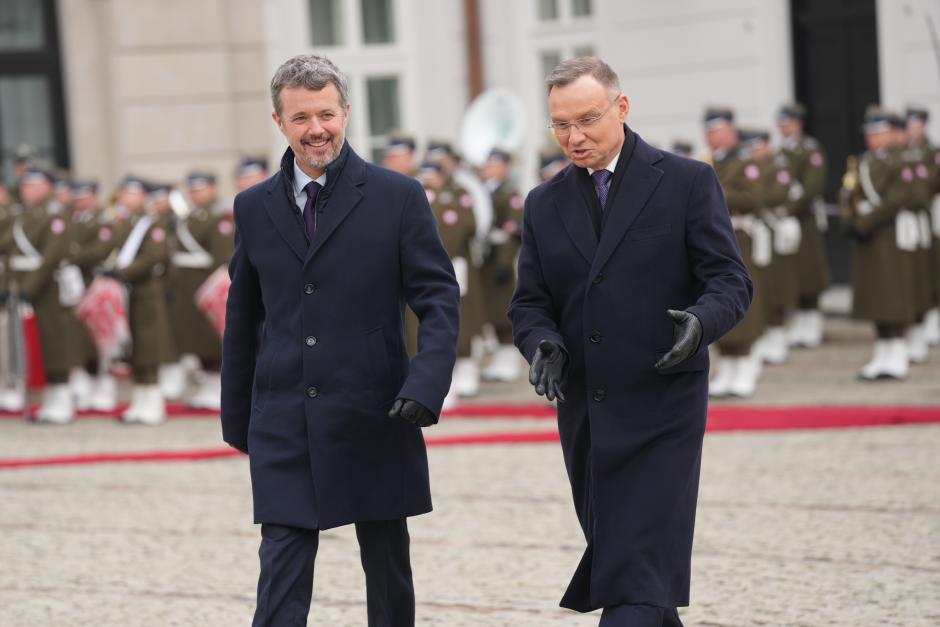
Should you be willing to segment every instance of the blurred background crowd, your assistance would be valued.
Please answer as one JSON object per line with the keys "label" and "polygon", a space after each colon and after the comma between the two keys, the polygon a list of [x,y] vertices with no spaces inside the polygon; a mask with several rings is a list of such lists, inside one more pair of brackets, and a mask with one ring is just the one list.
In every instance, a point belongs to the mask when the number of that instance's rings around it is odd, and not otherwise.
{"label": "blurred background crowd", "polygon": [[[525,193],[568,165],[548,128],[543,79],[557,62],[573,56],[600,55],[618,71],[632,106],[629,125],[660,148],[712,163],[721,179],[738,240],[757,287],[749,317],[717,345],[711,395],[749,398],[757,388],[764,365],[783,364],[792,348],[815,348],[826,340],[824,313],[850,314],[873,324],[871,360],[858,366],[860,382],[906,378],[940,340],[940,160],[936,148],[940,110],[940,6],[927,0],[814,2],[797,0],[646,3],[611,0],[536,0],[508,3],[491,0],[214,0],[205,2],[114,0],[0,0],[0,147],[4,169],[0,197],[0,254],[3,260],[2,409],[19,412],[26,407],[26,387],[42,384],[38,421],[69,422],[78,410],[112,411],[126,392],[115,383],[126,374],[132,382],[124,421],[154,424],[166,419],[166,400],[217,410],[226,263],[235,241],[230,211],[234,194],[271,176],[284,144],[270,119],[269,74],[281,61],[302,51],[326,55],[350,75],[352,110],[347,139],[362,156],[422,182],[462,287],[460,354],[448,405],[480,395],[481,381],[514,381],[525,374],[504,312],[512,292]],[[409,316],[404,333],[413,338],[416,321]]]}

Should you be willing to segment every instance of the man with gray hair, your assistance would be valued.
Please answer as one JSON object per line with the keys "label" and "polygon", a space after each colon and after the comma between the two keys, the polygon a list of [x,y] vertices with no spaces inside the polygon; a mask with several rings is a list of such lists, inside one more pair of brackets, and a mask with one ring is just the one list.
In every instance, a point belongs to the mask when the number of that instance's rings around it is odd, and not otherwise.
{"label": "man with gray hair", "polygon": [[517,286],[509,310],[516,345],[531,364],[529,378],[538,393],[558,402],[558,425],[576,510],[588,544],[561,605],[582,612],[603,608],[601,627],[680,627],[677,607],[688,605],[692,540],[708,389],[708,344],[728,331],[745,315],[753,290],[739,252],[722,192],[713,169],[703,163],[656,150],[625,124],[630,105],[611,66],[596,58],[579,58],[560,63],[547,78],[551,130],[572,164],[529,193],[525,203]]}
{"label": "man with gray hair", "polygon": [[[415,609],[406,518],[431,511],[427,458],[421,429],[437,422],[456,358],[459,291],[451,263],[442,245],[427,198],[416,180],[364,162],[344,140],[350,107],[345,76],[327,58],[303,54],[284,63],[272,78],[273,119],[289,144],[276,175],[238,194],[234,203],[235,249],[229,268],[231,279],[223,344],[221,417],[224,441],[249,456],[256,523],[261,524],[260,571],[254,627],[307,624],[319,531],[354,523],[366,579],[369,626],[413,626]],[[408,361],[401,314],[406,303],[420,320],[417,355]]]}

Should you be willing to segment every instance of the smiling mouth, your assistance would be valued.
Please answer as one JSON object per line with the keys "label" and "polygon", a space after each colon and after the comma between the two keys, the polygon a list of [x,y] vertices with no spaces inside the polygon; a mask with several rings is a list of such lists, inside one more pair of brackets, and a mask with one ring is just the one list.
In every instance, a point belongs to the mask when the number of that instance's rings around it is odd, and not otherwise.
{"label": "smiling mouth", "polygon": [[330,144],[330,138],[325,138],[320,140],[307,140],[303,141],[304,145],[312,148],[317,149],[325,147]]}

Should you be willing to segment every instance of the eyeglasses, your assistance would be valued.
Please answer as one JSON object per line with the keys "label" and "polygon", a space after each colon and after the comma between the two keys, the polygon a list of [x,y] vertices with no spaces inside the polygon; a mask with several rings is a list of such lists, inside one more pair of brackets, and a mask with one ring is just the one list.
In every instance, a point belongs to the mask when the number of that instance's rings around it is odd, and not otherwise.
{"label": "eyeglasses", "polygon": [[618,94],[610,103],[606,109],[599,115],[568,122],[561,121],[557,122],[550,122],[547,127],[554,131],[555,135],[561,137],[569,135],[573,127],[583,132],[585,128],[589,127],[595,124],[608,113],[615,103],[617,103],[622,94]]}

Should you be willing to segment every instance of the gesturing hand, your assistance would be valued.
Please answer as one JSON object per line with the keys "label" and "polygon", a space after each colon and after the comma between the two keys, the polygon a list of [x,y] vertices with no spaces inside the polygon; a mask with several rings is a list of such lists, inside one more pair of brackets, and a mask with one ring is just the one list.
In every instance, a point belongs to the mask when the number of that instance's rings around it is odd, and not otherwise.
{"label": "gesturing hand", "polygon": [[388,414],[389,418],[401,418],[417,426],[422,427],[430,426],[438,422],[438,417],[430,410],[418,402],[410,399],[398,398],[394,403]]}
{"label": "gesturing hand", "polygon": [[667,313],[674,323],[674,345],[655,365],[656,369],[661,371],[677,365],[685,361],[697,351],[702,337],[702,325],[695,315],[686,311],[674,310],[667,310]]}
{"label": "gesturing hand", "polygon": [[546,396],[548,400],[553,401],[556,397],[561,402],[565,402],[565,397],[561,390],[563,379],[564,368],[567,360],[564,350],[557,344],[548,340],[544,340],[540,343],[531,363],[529,371],[529,382],[534,386],[537,394]]}

